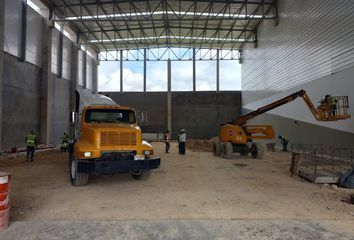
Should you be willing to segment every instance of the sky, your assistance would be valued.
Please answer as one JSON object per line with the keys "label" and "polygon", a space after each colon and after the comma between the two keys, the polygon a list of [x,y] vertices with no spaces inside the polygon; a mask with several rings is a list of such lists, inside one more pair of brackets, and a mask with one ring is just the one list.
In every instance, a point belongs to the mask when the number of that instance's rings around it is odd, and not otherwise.
{"label": "sky", "polygon": [[[171,61],[171,87],[172,91],[193,91],[193,68],[192,61]],[[120,65],[119,61],[101,61],[98,70],[98,91],[120,91]],[[241,90],[241,67],[237,60],[220,60],[220,90]],[[212,60],[206,60],[202,61],[196,61],[196,91],[209,91],[216,90],[216,61]],[[123,61],[123,91],[143,91],[143,61]],[[147,91],[167,91],[167,61],[147,61]]]}

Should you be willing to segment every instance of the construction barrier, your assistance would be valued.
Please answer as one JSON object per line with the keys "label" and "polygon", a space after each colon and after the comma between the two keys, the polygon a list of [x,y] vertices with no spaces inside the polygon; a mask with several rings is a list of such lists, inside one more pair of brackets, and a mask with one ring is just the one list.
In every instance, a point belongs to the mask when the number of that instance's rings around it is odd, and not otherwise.
{"label": "construction barrier", "polygon": [[7,228],[9,224],[10,206],[10,200],[9,202],[10,196],[9,197],[10,190],[10,181],[11,177],[10,173],[0,172],[0,230],[6,229]]}

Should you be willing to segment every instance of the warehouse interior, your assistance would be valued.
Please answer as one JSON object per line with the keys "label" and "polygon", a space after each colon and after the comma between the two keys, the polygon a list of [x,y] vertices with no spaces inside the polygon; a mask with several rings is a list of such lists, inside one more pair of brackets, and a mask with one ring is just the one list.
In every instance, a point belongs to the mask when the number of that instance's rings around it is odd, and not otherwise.
{"label": "warehouse interior", "polygon": [[[0,0],[0,69],[0,171],[11,174],[9,197],[2,201],[0,192],[0,239],[121,239],[354,239],[354,189],[341,186],[344,175],[350,170],[354,185],[354,109],[354,2],[350,0],[333,1],[327,0],[300,1],[282,0],[214,0],[179,1],[155,0],[150,1],[105,0]],[[136,181],[129,176],[129,172],[118,174],[91,174],[86,186],[76,186],[72,179],[72,152],[61,152],[63,132],[69,132],[76,155],[80,138],[88,138],[83,124],[80,131],[74,126],[83,115],[78,110],[83,98],[92,98],[98,94],[108,97],[120,106],[128,106],[135,110],[142,137],[152,149],[153,156],[159,159],[159,166],[152,170],[148,179]],[[232,155],[227,156],[226,141],[221,141],[222,153],[215,154],[217,143],[222,137],[222,126],[238,123],[242,117],[251,115],[245,122],[267,137],[247,137],[246,156],[234,143]],[[26,142],[30,131],[34,132],[38,145],[33,162],[26,162]],[[336,97],[336,111],[321,114],[320,107],[327,95]],[[186,155],[179,153],[181,128],[186,130]],[[262,147],[262,160],[252,154],[254,141]],[[260,113],[256,111],[280,99],[287,101]],[[165,130],[169,130],[170,153],[165,150]],[[304,89],[314,107],[300,94],[293,96]],[[286,151],[280,136],[286,136],[288,146]],[[328,170],[334,175],[320,175]]]}

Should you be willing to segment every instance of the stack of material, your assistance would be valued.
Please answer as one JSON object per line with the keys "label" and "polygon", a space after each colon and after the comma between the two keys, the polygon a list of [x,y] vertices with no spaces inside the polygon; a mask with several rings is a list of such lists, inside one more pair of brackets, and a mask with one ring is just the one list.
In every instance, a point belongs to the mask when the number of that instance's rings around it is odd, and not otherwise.
{"label": "stack of material", "polygon": [[207,152],[212,152],[213,150],[213,144],[211,140],[203,139],[188,139],[186,145],[187,149],[194,151]]}
{"label": "stack of material", "polygon": [[326,183],[337,184],[342,176],[350,170],[354,168],[354,152],[350,149],[340,148],[320,145],[312,144],[303,144],[301,145],[292,145],[292,165],[291,169],[292,175],[297,175],[315,183]]}

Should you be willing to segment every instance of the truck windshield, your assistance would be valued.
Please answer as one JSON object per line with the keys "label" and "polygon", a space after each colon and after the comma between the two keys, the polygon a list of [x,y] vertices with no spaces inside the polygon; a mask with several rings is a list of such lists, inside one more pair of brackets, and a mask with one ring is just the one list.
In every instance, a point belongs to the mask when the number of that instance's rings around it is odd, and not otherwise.
{"label": "truck windshield", "polygon": [[136,122],[135,115],[134,111],[129,110],[115,109],[88,109],[87,111],[86,109],[85,121],[88,123],[134,123]]}

